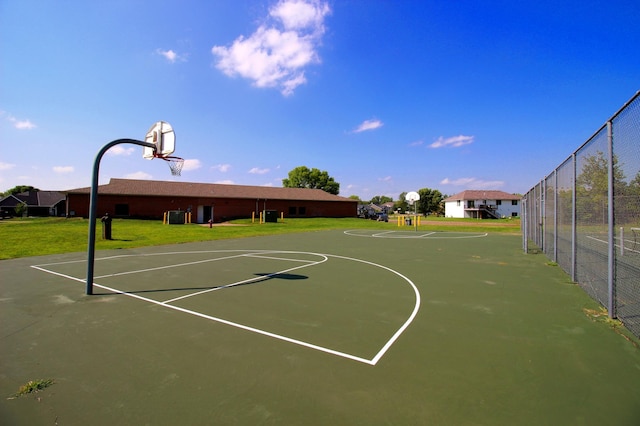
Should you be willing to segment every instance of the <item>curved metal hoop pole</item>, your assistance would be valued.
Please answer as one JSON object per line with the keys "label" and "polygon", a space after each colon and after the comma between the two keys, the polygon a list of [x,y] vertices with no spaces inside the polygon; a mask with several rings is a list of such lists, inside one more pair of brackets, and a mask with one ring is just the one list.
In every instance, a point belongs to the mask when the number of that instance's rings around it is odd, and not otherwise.
{"label": "curved metal hoop pole", "polygon": [[89,223],[88,242],[87,267],[86,290],[86,295],[93,295],[93,289],[94,265],[95,255],[96,224],[97,210],[97,202],[99,174],[100,161],[105,152],[112,147],[119,144],[128,143],[156,149],[156,145],[150,143],[132,139],[118,139],[106,144],[97,154],[94,162],[91,191],[90,200]]}

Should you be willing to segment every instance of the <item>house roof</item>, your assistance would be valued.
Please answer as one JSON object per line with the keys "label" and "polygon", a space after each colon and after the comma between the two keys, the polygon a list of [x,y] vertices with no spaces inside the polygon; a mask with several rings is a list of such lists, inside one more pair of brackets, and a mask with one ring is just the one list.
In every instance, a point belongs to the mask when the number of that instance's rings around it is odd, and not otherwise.
{"label": "house roof", "polygon": [[[109,194],[143,196],[172,196],[195,197],[230,198],[285,200],[323,201],[344,202],[358,202],[352,199],[334,195],[319,189],[270,187],[266,186],[253,186],[203,183],[168,181],[138,180],[111,178],[108,185],[100,185],[98,189],[99,194]],[[90,187],[86,187],[64,191],[69,194],[88,194],[92,191]]]}
{"label": "house roof", "polygon": [[518,195],[506,193],[507,192],[496,190],[466,190],[449,197],[443,201],[445,202],[461,200],[520,200],[522,197]]}
{"label": "house roof", "polygon": [[19,204],[24,202],[29,207],[54,207],[56,204],[65,200],[65,194],[57,191],[27,191],[21,193],[10,195],[0,200],[0,204],[4,207],[14,207]]}

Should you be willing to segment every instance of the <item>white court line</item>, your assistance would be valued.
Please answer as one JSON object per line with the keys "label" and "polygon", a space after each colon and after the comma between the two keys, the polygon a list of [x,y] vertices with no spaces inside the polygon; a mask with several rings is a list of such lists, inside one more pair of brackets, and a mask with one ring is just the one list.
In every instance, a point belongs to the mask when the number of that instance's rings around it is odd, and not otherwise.
{"label": "white court line", "polygon": [[353,360],[371,365],[376,365],[371,360],[327,348],[273,333],[263,330],[248,326],[198,312],[161,302],[131,293],[122,292],[112,288],[98,284],[93,284],[106,290],[118,293],[171,309],[220,323],[263,335],[273,338],[291,343]]}
{"label": "white court line", "polygon": [[[444,231],[434,231],[424,234],[411,231],[388,231],[377,233],[371,233],[371,230],[357,229],[347,230],[342,232],[346,235],[359,237],[378,238],[403,239],[465,239],[487,237],[489,233],[456,232]],[[446,234],[450,234],[453,236],[443,236]],[[458,234],[468,234],[466,235],[456,235]]]}
{"label": "white court line", "polygon": [[[47,266],[46,264],[44,265],[33,265],[30,267],[53,275],[54,275],[73,280],[81,282],[84,282],[85,280],[68,275],[53,271],[48,270],[41,267],[39,266]],[[64,263],[60,263],[58,264],[62,264]]]}
{"label": "white court line", "polygon": [[144,269],[124,272],[97,276],[94,278],[103,278],[134,274],[154,271],[193,265],[206,263],[213,262],[221,260],[225,260],[247,256],[243,254],[235,255],[212,259],[208,259],[199,261],[188,262],[170,265],[165,265],[158,267]]}
{"label": "white court line", "polygon": [[[213,288],[190,294],[172,299],[164,301],[163,303],[170,303],[175,301],[180,300],[214,291],[228,288],[256,281],[262,280],[269,277],[289,272],[295,270],[307,267],[312,266],[325,262],[328,258],[324,255],[324,260],[316,262],[312,264],[307,264],[280,271],[275,273],[268,274],[263,276],[253,277],[248,279],[225,285]],[[274,258],[272,259],[283,260],[282,258]],[[259,256],[246,256],[249,257],[261,257]]]}
{"label": "white court line", "polygon": [[385,235],[385,234],[389,234],[394,232],[396,231],[387,231],[383,232],[377,233],[370,235],[373,237],[377,237]]}
{"label": "white court line", "polygon": [[431,233],[424,234],[420,236],[420,238],[434,234],[436,233],[434,232],[429,232]]}
{"label": "white court line", "polygon": [[[82,259],[70,261],[58,262],[44,264],[36,265],[39,266],[49,266],[60,265],[85,262],[86,264],[86,258]],[[103,258],[95,259],[95,261],[107,260],[111,260],[117,258],[130,257],[134,255],[117,255],[115,256],[105,257]]]}
{"label": "white court line", "polygon": [[245,257],[263,258],[266,259],[278,260],[295,262],[314,263],[318,263],[317,261],[301,259],[285,258],[276,257],[270,256],[264,256],[256,254],[246,254]]}
{"label": "white court line", "polygon": [[372,359],[370,364],[375,366],[378,362],[412,322],[419,310],[421,302],[421,298],[419,290],[411,280],[405,276],[394,270],[385,266],[371,262],[353,258],[334,255],[329,256],[360,262],[382,268],[399,276],[409,283],[413,289],[416,299],[413,311],[409,317],[405,322],[387,342],[377,354]]}
{"label": "white court line", "polygon": [[[359,262],[384,269],[404,279],[413,289],[416,299],[413,311],[409,317],[384,345],[371,360],[343,352],[331,349],[248,326],[173,305],[163,302],[150,299],[140,295],[123,291],[99,284],[93,282],[94,286],[116,293],[185,313],[266,336],[348,359],[374,366],[385,354],[412,322],[418,313],[421,302],[421,297],[418,289],[412,281],[405,276],[394,270],[382,265],[359,259],[335,255],[326,255],[317,253],[289,251],[277,251],[269,250],[264,253],[286,253],[311,254],[327,258],[320,263],[324,262],[330,257],[339,258]],[[31,267],[40,271],[65,278],[80,282],[85,282],[85,280],[42,268],[44,266],[68,263],[72,262],[62,262],[40,265],[32,265]],[[208,253],[207,251],[191,252],[192,253]],[[296,268],[301,268],[314,265],[305,265]],[[226,252],[243,250],[223,250]],[[178,254],[183,252],[170,253]]]}
{"label": "white court line", "polygon": [[[608,244],[608,241],[600,239],[599,238],[587,235],[586,238],[605,244]],[[640,253],[640,251],[632,249],[633,248],[624,247],[624,251],[626,252],[628,251],[636,253]],[[614,244],[613,243],[614,248],[621,248],[620,244],[615,244],[615,240],[619,240],[619,238],[614,238]],[[622,244],[624,244],[625,239],[624,241],[623,239]],[[630,240],[625,240],[627,241],[632,241]]]}

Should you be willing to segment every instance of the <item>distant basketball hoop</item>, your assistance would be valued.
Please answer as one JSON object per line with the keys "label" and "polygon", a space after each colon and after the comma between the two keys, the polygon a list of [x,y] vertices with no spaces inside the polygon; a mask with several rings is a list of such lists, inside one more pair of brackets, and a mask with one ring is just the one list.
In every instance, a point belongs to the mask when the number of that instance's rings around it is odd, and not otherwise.
{"label": "distant basketball hoop", "polygon": [[412,192],[408,192],[405,196],[405,200],[411,205],[413,205],[416,201],[420,200],[420,196],[417,192],[411,191]]}

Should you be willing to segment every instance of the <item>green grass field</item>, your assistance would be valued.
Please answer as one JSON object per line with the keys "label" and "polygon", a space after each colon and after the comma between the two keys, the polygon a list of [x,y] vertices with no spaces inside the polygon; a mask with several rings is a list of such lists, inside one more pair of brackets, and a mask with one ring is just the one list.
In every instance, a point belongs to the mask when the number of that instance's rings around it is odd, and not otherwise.
{"label": "green grass field", "polygon": [[[319,218],[301,219],[286,219],[277,223],[253,224],[250,219],[232,221],[230,226],[221,226],[217,224],[212,228],[198,224],[180,225],[163,225],[161,221],[118,219],[112,220],[113,240],[101,240],[101,222],[97,223],[96,250],[130,248],[202,241],[315,231],[333,229],[360,228],[385,229],[414,229],[409,227],[398,227],[393,216],[388,223],[354,218],[334,219]],[[0,253],[0,260],[5,259],[82,251],[87,249],[88,220],[79,218],[26,218],[22,219],[0,220],[0,238],[3,242],[3,249]],[[520,232],[520,220],[509,220],[481,221],[470,219],[430,218],[429,225],[422,225],[419,229],[491,232]]]}

